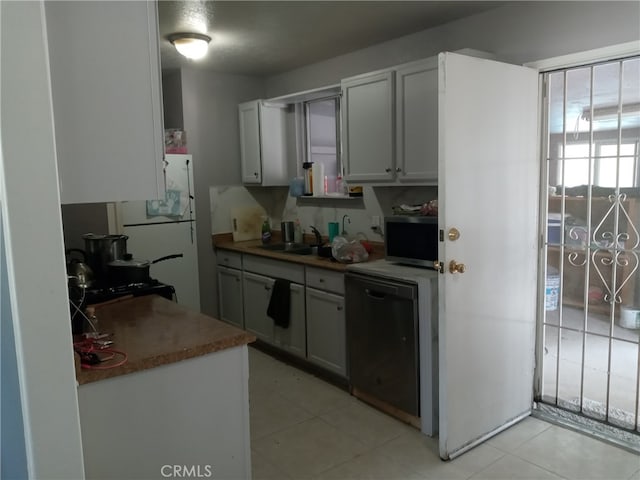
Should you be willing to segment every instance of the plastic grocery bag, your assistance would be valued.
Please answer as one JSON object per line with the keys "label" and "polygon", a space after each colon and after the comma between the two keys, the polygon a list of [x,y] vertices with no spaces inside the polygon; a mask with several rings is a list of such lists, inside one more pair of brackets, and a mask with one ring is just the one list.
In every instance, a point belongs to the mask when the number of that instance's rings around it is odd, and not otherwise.
{"label": "plastic grocery bag", "polygon": [[366,261],[369,255],[364,247],[359,240],[354,240],[350,241],[341,236],[336,236],[332,243],[332,256],[338,261],[342,263],[357,263]]}

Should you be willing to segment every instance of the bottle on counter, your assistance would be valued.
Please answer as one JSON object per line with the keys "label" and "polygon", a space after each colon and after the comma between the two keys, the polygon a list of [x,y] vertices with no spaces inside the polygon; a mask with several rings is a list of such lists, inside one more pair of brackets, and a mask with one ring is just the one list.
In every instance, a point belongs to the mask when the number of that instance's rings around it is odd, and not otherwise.
{"label": "bottle on counter", "polygon": [[262,244],[266,244],[270,243],[271,239],[271,228],[270,226],[268,217],[264,217],[262,226],[261,230],[261,234]]}

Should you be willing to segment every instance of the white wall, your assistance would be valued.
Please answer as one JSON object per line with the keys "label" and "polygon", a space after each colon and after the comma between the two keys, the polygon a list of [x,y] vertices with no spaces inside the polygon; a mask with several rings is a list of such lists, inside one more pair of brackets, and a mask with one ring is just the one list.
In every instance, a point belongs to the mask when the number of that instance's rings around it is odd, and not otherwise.
{"label": "white wall", "polygon": [[[10,295],[4,245],[4,234],[1,219],[0,222],[0,376],[2,383],[0,390],[0,478],[27,478],[28,475],[23,417],[18,376],[18,365],[16,355],[15,337],[13,327],[13,317],[11,311]],[[0,210],[0,220],[2,215]]]}
{"label": "white wall", "polygon": [[163,108],[164,118],[164,125],[165,129],[171,129],[173,128],[182,129],[184,124],[183,113],[181,74],[180,70],[162,71]]}
{"label": "white wall", "polygon": [[109,231],[109,223],[106,204],[102,203],[94,203],[90,204],[67,204],[61,206],[62,219],[63,223],[64,243],[66,249],[72,248],[85,249],[85,244],[82,235],[87,233],[104,234],[113,233]]}
{"label": "white wall", "polygon": [[502,7],[431,29],[426,30],[310,65],[282,74],[269,77],[266,86],[268,98],[338,83],[342,78],[431,56],[443,51],[452,51],[467,48],[494,53],[501,60],[518,64],[638,40],[640,36],[640,2],[630,1],[548,1],[544,2],[527,2]]}
{"label": "white wall", "polygon": [[236,185],[241,182],[240,169],[239,130],[237,105],[242,102],[263,97],[263,81],[256,77],[205,72],[191,69],[183,69],[181,75],[183,115],[189,153],[193,155],[194,171],[194,192],[197,217],[199,271],[202,313],[216,315],[217,309],[215,274],[215,259],[212,247],[209,190],[210,185]]}
{"label": "white wall", "polygon": [[343,200],[303,198],[297,199],[289,196],[287,187],[273,187],[269,188],[257,187],[229,186],[210,188],[212,227],[211,234],[231,232],[232,226],[229,210],[233,207],[260,205],[269,216],[273,230],[280,230],[280,222],[300,220],[304,233],[311,234],[310,226],[316,227],[322,235],[328,236],[328,222],[342,222],[344,215],[348,215],[349,220],[345,220],[345,229],[349,236],[382,243],[383,237],[371,229],[371,218],[375,215],[381,217],[392,214],[392,206],[407,204],[420,204],[437,198],[437,187],[364,187],[364,198]]}
{"label": "white wall", "polygon": [[[0,197],[7,267],[8,289],[16,354],[19,392],[23,419],[28,478],[83,478],[84,474],[69,310],[55,150],[50,80],[44,19],[44,6],[42,2],[0,2]],[[8,300],[3,294],[2,305]]]}

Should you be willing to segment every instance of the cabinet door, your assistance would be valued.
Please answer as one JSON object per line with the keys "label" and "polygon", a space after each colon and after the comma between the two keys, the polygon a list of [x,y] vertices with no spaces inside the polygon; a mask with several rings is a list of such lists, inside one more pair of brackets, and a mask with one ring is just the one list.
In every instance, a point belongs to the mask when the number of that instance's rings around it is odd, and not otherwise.
{"label": "cabinet door", "polygon": [[284,328],[277,326],[274,327],[274,338],[276,345],[292,354],[302,357],[306,357],[306,333],[305,310],[305,303],[304,286],[296,284],[291,284],[290,291],[291,295],[290,312],[290,323],[288,327]]}
{"label": "cabinet door", "polygon": [[260,139],[259,100],[239,104],[239,123],[240,139],[241,169],[242,181],[246,184],[260,184],[262,181]]}
{"label": "cabinet door", "polygon": [[346,179],[350,181],[389,181],[394,179],[395,173],[394,158],[395,154],[394,141],[394,104],[393,71],[363,75],[342,81],[343,103],[343,163]]}
{"label": "cabinet door", "polygon": [[347,376],[346,361],[346,341],[345,324],[344,297],[309,288],[307,288],[306,296],[307,322],[307,358],[314,363],[345,377]]}
{"label": "cabinet door", "polygon": [[244,272],[243,277],[244,309],[245,319],[245,329],[255,334],[260,339],[269,343],[273,343],[274,339],[274,327],[273,320],[267,316],[267,309],[269,304],[271,292],[273,284],[273,280],[264,276]]}
{"label": "cabinet door", "polygon": [[287,155],[286,134],[286,122],[285,107],[282,105],[270,105],[261,101],[259,108],[260,150],[261,182],[262,186],[287,186],[289,183],[289,176]]}
{"label": "cabinet door", "polygon": [[438,70],[437,57],[410,64],[396,70],[396,171],[400,182],[421,181],[430,180],[437,184],[438,142]]}
{"label": "cabinet door", "polygon": [[218,267],[218,283],[220,314],[220,319],[227,322],[235,325],[244,329],[243,298],[242,271],[223,267]]}
{"label": "cabinet door", "polygon": [[152,199],[164,197],[163,155],[164,149],[157,13],[157,2],[126,2],[93,1],[89,2],[45,2],[57,155],[62,204]]}

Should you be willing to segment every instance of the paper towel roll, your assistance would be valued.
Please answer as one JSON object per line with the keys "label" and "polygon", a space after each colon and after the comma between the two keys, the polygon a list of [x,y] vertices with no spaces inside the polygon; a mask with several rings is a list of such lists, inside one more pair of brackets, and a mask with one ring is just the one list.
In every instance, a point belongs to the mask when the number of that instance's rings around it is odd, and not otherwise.
{"label": "paper towel roll", "polygon": [[320,163],[314,163],[313,168],[313,196],[323,196],[327,194],[324,188],[324,165]]}

